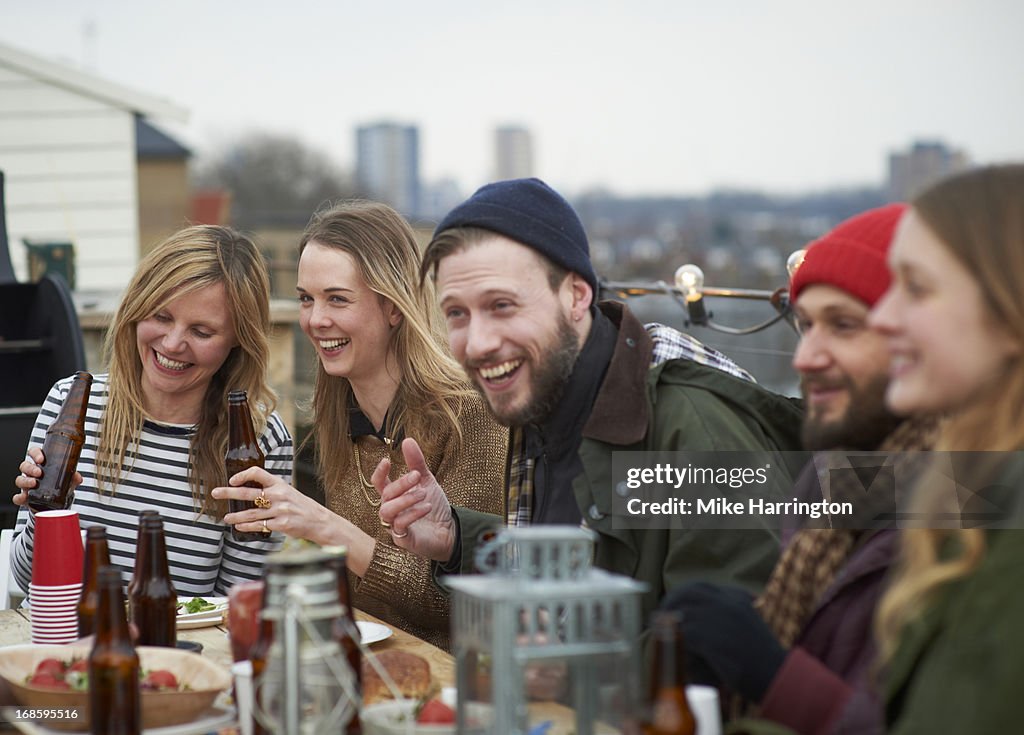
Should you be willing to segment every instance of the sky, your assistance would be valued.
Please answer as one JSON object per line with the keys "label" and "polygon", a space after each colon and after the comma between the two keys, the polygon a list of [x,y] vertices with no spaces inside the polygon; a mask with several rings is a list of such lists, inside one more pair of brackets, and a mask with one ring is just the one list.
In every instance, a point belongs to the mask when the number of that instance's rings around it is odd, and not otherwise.
{"label": "sky", "polygon": [[492,177],[494,126],[524,124],[534,135],[535,173],[570,196],[598,188],[626,195],[697,195],[724,187],[796,194],[837,187],[882,185],[889,155],[920,139],[943,141],[981,163],[1024,159],[1024,3],[1019,0],[629,0],[521,0],[500,4],[469,0],[404,1],[291,0],[287,2],[87,0],[0,0],[0,40],[46,58],[64,61],[116,82],[171,101],[189,111],[187,124],[155,122],[192,148],[200,160],[252,131],[294,136],[347,169],[354,167],[355,126],[385,120],[419,125],[422,176],[429,181],[453,177],[467,193]]}

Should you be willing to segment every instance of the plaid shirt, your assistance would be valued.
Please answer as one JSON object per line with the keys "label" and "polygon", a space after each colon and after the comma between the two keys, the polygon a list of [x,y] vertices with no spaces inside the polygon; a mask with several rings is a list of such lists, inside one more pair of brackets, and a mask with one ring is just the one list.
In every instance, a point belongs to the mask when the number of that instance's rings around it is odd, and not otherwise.
{"label": "plaid shirt", "polygon": [[[675,329],[659,323],[648,323],[645,328],[653,343],[651,367],[672,359],[686,359],[721,370],[729,374],[751,382],[756,382],[753,376],[719,351],[709,347],[692,337]],[[507,508],[507,526],[531,526],[533,514],[533,497],[534,459],[526,456],[522,428],[517,427],[510,431],[507,471],[508,485],[506,510]]]}
{"label": "plaid shirt", "polygon": [[652,366],[671,359],[686,359],[718,369],[745,380],[757,383],[753,376],[722,353],[705,345],[691,336],[668,326],[656,322],[645,324],[645,329],[655,344],[652,359]]}

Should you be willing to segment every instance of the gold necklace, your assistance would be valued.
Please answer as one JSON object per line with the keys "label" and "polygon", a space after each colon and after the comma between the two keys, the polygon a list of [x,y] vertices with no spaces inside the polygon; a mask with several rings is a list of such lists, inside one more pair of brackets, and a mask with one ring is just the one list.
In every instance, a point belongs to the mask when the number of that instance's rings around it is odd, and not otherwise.
{"label": "gold necklace", "polygon": [[361,489],[364,497],[369,504],[373,507],[379,507],[383,500],[378,496],[375,498],[368,493],[368,490],[372,490],[376,493],[374,485],[365,478],[361,465],[361,460],[359,448],[357,443],[353,441],[354,458]]}

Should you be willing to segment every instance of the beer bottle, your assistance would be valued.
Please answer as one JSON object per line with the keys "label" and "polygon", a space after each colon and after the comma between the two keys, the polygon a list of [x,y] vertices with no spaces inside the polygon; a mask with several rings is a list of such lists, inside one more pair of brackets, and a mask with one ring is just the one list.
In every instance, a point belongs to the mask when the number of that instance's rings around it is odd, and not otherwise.
{"label": "beer bottle", "polygon": [[362,731],[358,710],[362,703],[362,658],[359,646],[359,634],[354,615],[347,572],[347,548],[343,546],[323,547],[323,551],[333,554],[327,564],[337,575],[337,585],[339,601],[343,613],[333,622],[333,632],[335,640],[339,643],[348,664],[353,671],[355,691],[357,699],[352,705],[356,708],[345,730],[345,735],[361,735]]}
{"label": "beer bottle", "polygon": [[[264,467],[264,455],[258,444],[245,391],[236,389],[228,394],[228,411],[229,431],[227,451],[225,457],[225,466],[228,480],[235,474],[251,467]],[[235,541],[247,542],[265,540],[268,536],[261,532],[242,532],[233,526],[230,533]],[[253,501],[230,499],[228,503],[229,512],[238,512],[255,508]],[[246,487],[261,487],[256,483],[248,483]]]}
{"label": "beer bottle", "polygon": [[68,393],[57,417],[47,430],[42,450],[44,455],[43,474],[37,481],[37,485],[28,491],[28,505],[34,511],[57,510],[68,509],[73,498],[73,480],[85,438],[85,421],[92,378],[92,374],[78,371],[74,376]]}
{"label": "beer bottle", "polygon": [[120,572],[114,566],[104,566],[97,573],[99,596],[96,620],[95,640],[88,660],[89,678],[89,697],[91,717],[91,732],[95,735],[138,735],[142,730],[140,679],[140,662],[129,635]]}
{"label": "beer bottle", "polygon": [[84,561],[82,592],[77,606],[78,624],[78,635],[81,638],[95,633],[95,622],[98,606],[99,593],[98,582],[98,572],[100,568],[111,565],[106,529],[105,525],[94,525],[87,528]]}
{"label": "beer bottle", "polygon": [[647,720],[644,729],[645,735],[695,735],[696,723],[688,702],[685,689],[684,648],[678,613],[662,612],[655,616],[652,626],[653,653],[649,681],[649,694]]}
{"label": "beer bottle", "polygon": [[136,592],[143,576],[143,569],[147,563],[143,541],[143,528],[146,518],[159,518],[159,512],[152,509],[144,509],[139,512],[136,543],[135,547],[136,553],[133,573],[132,578],[127,587],[127,595],[129,603]]}
{"label": "beer bottle", "polygon": [[176,642],[177,595],[169,572],[163,522],[159,515],[142,519],[142,538],[139,552],[144,558],[144,566],[140,571],[140,578],[129,599],[132,619],[138,630],[138,645],[175,647]]}

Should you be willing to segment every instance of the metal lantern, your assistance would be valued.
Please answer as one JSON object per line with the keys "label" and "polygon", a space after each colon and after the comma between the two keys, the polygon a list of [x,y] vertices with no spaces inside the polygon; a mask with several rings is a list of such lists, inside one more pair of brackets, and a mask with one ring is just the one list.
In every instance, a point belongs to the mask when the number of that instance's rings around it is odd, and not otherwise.
{"label": "metal lantern", "polygon": [[[527,734],[547,720],[546,712],[559,711],[574,722],[576,735],[590,735],[600,723],[622,728],[638,710],[640,598],[647,586],[630,578],[592,568],[594,533],[571,525],[507,528],[477,553],[477,566],[485,573],[446,580],[453,589],[452,608],[460,733],[474,732],[482,726],[495,735]],[[553,700],[554,704],[540,705],[540,699]]]}
{"label": "metal lantern", "polygon": [[274,621],[274,638],[270,647],[265,671],[254,683],[254,716],[266,730],[277,735],[309,735],[340,732],[356,711],[359,699],[355,686],[356,679],[332,630],[333,624],[342,612],[338,594],[336,572],[327,564],[332,555],[318,549],[284,550],[267,558],[266,599],[261,618]]}

